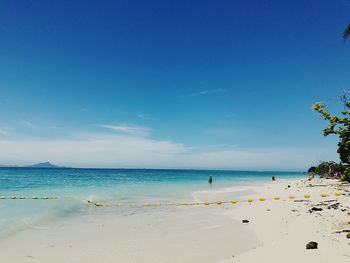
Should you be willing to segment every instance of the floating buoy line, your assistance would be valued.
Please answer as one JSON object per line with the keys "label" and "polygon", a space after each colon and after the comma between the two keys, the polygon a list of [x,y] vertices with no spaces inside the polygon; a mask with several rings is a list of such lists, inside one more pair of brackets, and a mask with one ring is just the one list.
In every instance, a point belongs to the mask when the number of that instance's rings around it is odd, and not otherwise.
{"label": "floating buoy line", "polygon": [[[171,203],[170,202],[164,203],[138,203],[134,202],[128,203],[117,203],[117,204],[110,202],[96,202],[92,200],[86,200],[86,203],[98,207],[147,207],[172,206],[202,206],[217,205],[219,206],[225,204],[250,203],[257,202],[275,201],[282,200],[303,201],[307,201],[313,197],[309,194],[305,194],[301,197],[299,197],[294,195],[290,195],[287,197],[274,196],[269,198],[265,197],[253,198],[249,198],[240,200],[218,201],[211,202],[207,201],[203,202],[193,202]],[[75,199],[79,200],[82,199],[78,196],[33,196],[29,197],[25,196],[0,196],[0,201],[5,201],[18,200],[25,201],[23,200],[34,201],[47,200],[71,199]],[[333,196],[339,197],[344,194],[338,191],[331,194],[323,193],[319,194],[321,198],[325,198]]]}

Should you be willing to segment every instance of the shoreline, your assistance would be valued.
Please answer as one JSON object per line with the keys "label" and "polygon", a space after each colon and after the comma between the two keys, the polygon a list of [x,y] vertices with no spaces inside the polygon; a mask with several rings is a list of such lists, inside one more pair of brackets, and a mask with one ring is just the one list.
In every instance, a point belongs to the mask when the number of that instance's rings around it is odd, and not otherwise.
{"label": "shoreline", "polygon": [[[1,192],[1,199],[0,206],[5,216],[0,219],[0,239],[5,236],[14,235],[31,227],[31,225],[44,225],[52,221],[67,220],[76,214],[83,214],[87,212],[87,200],[91,200],[95,203],[112,204],[119,207],[122,206],[124,210],[128,207],[142,206],[144,204],[151,204],[155,205],[159,204],[166,205],[170,203],[177,204],[200,202],[227,200],[231,198],[237,199],[238,197],[251,192],[265,184],[270,182],[269,177],[250,179],[227,181],[217,180],[210,186],[205,179],[196,185],[191,181],[189,185],[183,182],[179,184],[169,183],[164,184],[165,188],[160,185],[150,186],[149,184],[134,196],[130,190],[120,192],[118,187],[114,192],[107,188],[105,192],[94,189],[87,189],[84,193],[79,187],[77,193],[73,190],[70,191],[64,188],[62,192],[58,188],[53,191],[38,189],[38,191],[29,191],[26,189],[19,194],[15,191]],[[66,199],[65,196],[72,196],[73,199]],[[33,201],[32,196],[39,198]],[[132,187],[138,191],[137,187]],[[17,197],[12,201],[12,197]],[[152,187],[155,191],[151,192]],[[92,194],[88,194],[92,190]]]}
{"label": "shoreline", "polygon": [[[152,207],[136,211],[128,210],[118,215],[114,214],[116,208],[104,208],[104,213],[96,213],[92,210],[90,214],[52,223],[41,228],[24,231],[11,238],[0,242],[0,261],[9,262],[69,262],[161,262],[202,262],[206,263],[223,261],[229,256],[242,253],[251,249],[253,244],[257,241],[253,233],[248,228],[242,228],[240,223],[225,214],[225,208],[221,206],[197,207],[184,207],[160,208]],[[97,206],[91,209],[101,211]]]}
{"label": "shoreline", "polygon": [[[349,196],[344,195],[333,197],[334,192],[339,191],[340,183],[333,180],[319,180],[284,179],[279,181],[262,183],[254,186],[247,192],[214,191],[212,195],[205,193],[194,195],[194,201],[210,200],[208,201],[231,200],[239,195],[241,200],[236,204],[141,208],[120,210],[120,208],[100,208],[92,206],[88,213],[60,220],[35,229],[23,231],[8,239],[0,241],[0,260],[6,262],[130,262],[205,262],[218,262],[222,263],[237,262],[245,263],[261,261],[276,262],[291,262],[308,260],[308,262],[327,262],[334,260],[341,262],[350,262],[349,243],[344,234],[334,233],[345,228],[350,229],[349,217],[350,209]],[[338,209],[328,209],[326,205],[323,210],[311,213],[308,210],[326,200],[335,200],[340,203]],[[319,242],[319,250],[305,250],[305,244],[310,241]],[[288,197],[292,195],[299,199],[305,194],[310,194],[311,198],[305,202],[296,202]],[[348,188],[340,189],[341,192],[348,195]],[[320,197],[323,192],[329,193],[329,197]],[[249,220],[248,225],[241,222],[245,219]],[[276,196],[280,196],[280,200],[272,200]],[[268,198],[264,201],[259,201],[260,197]],[[250,203],[246,202],[250,198],[255,200]]]}
{"label": "shoreline", "polygon": [[[236,211],[227,212],[235,219],[246,218],[250,221],[247,227],[257,236],[258,244],[255,248],[236,257],[234,262],[243,263],[263,261],[268,262],[318,262],[350,262],[350,239],[346,238],[347,232],[340,232],[350,229],[350,184],[342,183],[336,180],[320,179],[315,179],[311,181],[304,179],[295,181],[266,185],[261,191],[251,197],[256,199],[264,195],[271,197],[271,193],[282,198],[277,201],[253,203],[249,206],[238,206]],[[318,249],[306,250],[306,244],[311,241],[318,242]],[[290,200],[288,196],[295,196],[295,199]],[[311,196],[305,199],[304,194]]]}

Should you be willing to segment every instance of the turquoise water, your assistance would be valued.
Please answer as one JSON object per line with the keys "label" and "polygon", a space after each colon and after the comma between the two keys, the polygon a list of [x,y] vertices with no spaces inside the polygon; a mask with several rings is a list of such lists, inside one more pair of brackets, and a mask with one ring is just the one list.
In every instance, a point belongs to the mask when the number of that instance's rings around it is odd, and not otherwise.
{"label": "turquoise water", "polygon": [[[0,199],[0,235],[8,235],[20,230],[32,227],[36,227],[42,223],[62,217],[84,213],[98,212],[95,210],[91,211],[91,206],[86,203],[87,198],[99,202],[125,203],[134,202],[139,203],[164,202],[175,202],[192,201],[194,192],[201,191],[218,191],[223,188],[227,188],[239,186],[244,187],[257,182],[270,181],[272,176],[282,179],[297,178],[304,176],[301,172],[279,172],[229,171],[173,170],[127,169],[45,169],[23,168],[0,168],[0,196],[25,196],[30,198],[25,200]],[[31,200],[31,196],[57,196],[58,200]],[[210,175],[214,180],[213,185],[208,184],[207,180]],[[76,198],[63,198],[66,196],[73,196]]]}

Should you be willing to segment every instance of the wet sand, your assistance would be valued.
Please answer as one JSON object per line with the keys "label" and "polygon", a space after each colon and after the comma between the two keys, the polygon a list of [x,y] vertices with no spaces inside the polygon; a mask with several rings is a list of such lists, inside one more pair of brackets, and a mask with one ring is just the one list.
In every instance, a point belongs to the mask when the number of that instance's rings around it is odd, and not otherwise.
{"label": "wet sand", "polygon": [[[254,188],[254,192],[241,192],[238,198],[236,192],[224,191],[211,194],[197,194],[194,201],[222,201],[238,199],[238,204],[206,205],[192,206],[131,208],[121,212],[115,207],[92,207],[88,214],[69,218],[32,228],[0,241],[0,262],[58,262],[62,263],[85,262],[199,262],[209,263],[214,262],[318,262],[350,262],[350,240],[346,236],[346,232],[336,233],[350,228],[350,205],[349,186],[333,180],[315,180],[311,182],[304,180],[285,180],[265,184]],[[318,242],[318,249],[306,250],[306,244],[311,241]],[[309,212],[313,207],[322,208],[322,210]],[[245,218],[250,223],[241,223]],[[335,192],[340,192],[341,196],[335,196]],[[305,198],[304,194],[309,194],[311,198]],[[326,192],[329,196],[321,197]],[[246,202],[250,198],[255,201]],[[278,196],[280,200],[273,200]]]}

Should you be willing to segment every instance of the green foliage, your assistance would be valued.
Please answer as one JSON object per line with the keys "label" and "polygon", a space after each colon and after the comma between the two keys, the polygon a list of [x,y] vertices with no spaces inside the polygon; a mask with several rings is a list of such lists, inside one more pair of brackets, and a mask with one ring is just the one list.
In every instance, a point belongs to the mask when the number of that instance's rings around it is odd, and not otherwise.
{"label": "green foliage", "polygon": [[346,169],[341,176],[340,180],[341,179],[343,181],[345,181],[350,182],[350,167],[346,168]]}
{"label": "green foliage", "polygon": [[332,176],[337,173],[343,173],[346,167],[343,165],[332,161],[328,162],[323,161],[317,166],[315,172],[321,176],[321,177],[326,176]]}
{"label": "green foliage", "polygon": [[330,170],[331,170],[327,162],[322,162],[316,169],[316,173],[322,176],[322,175],[326,175],[330,174]]}
{"label": "green foliage", "polygon": [[338,152],[340,157],[341,162],[345,164],[350,164],[350,120],[348,117],[350,114],[350,104],[347,100],[346,96],[344,94],[341,99],[346,109],[341,112],[342,116],[332,116],[328,111],[323,103],[318,102],[313,105],[313,110],[319,113],[323,118],[329,122],[328,126],[323,130],[324,137],[332,134],[339,136],[338,148]]}

